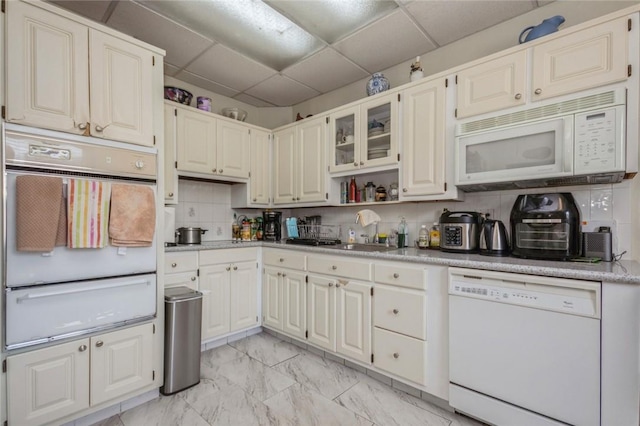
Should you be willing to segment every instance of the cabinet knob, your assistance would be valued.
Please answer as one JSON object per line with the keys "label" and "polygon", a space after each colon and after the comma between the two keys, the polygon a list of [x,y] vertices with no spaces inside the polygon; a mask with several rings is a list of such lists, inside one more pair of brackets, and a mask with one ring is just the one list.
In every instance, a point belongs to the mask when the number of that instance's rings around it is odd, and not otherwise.
{"label": "cabinet knob", "polygon": [[223,169],[221,169],[220,168],[219,173],[223,173]]}
{"label": "cabinet knob", "polygon": [[392,310],[393,314],[397,315],[399,312],[399,311],[397,308]]}
{"label": "cabinet knob", "polygon": [[284,258],[279,258],[279,262],[284,262]]}
{"label": "cabinet knob", "polygon": [[328,285],[329,287],[333,287],[334,283],[332,282],[331,281]]}
{"label": "cabinet knob", "polygon": [[196,281],[196,277],[194,275],[192,278],[191,276],[191,281]]}
{"label": "cabinet knob", "polygon": [[282,276],[282,273],[280,272],[277,273],[278,276]]}
{"label": "cabinet knob", "polygon": [[408,193],[408,189],[407,188],[403,188],[403,190],[402,191],[406,193],[407,191]]}
{"label": "cabinet knob", "polygon": [[357,167],[358,166],[358,162],[354,162],[354,166]]}
{"label": "cabinet knob", "polygon": [[174,268],[177,267],[177,263],[172,263],[172,265],[170,265]]}
{"label": "cabinet knob", "polygon": [[217,173],[217,169],[212,169],[213,174],[214,173]]}
{"label": "cabinet knob", "polygon": [[399,352],[398,354],[397,352],[393,354],[393,357],[396,359],[400,358],[399,357]]}
{"label": "cabinet knob", "polygon": [[339,288],[340,287],[340,283],[337,283],[336,286],[336,288]]}
{"label": "cabinet knob", "polygon": [[286,277],[286,273],[282,273],[282,277]]}
{"label": "cabinet knob", "polygon": [[237,270],[238,268],[239,267],[235,266],[234,265],[233,270]]}
{"label": "cabinet knob", "polygon": [[104,343],[102,342],[104,341],[100,341],[100,340],[96,342],[96,347],[102,347]]}
{"label": "cabinet knob", "polygon": [[363,165],[366,164],[362,161],[361,160],[359,164],[361,165]]}
{"label": "cabinet knob", "polygon": [[103,132],[104,128],[98,125],[96,125],[95,128],[96,131],[100,133]]}
{"label": "cabinet knob", "polygon": [[171,191],[168,195],[169,197],[173,197],[174,195],[173,191],[172,193]]}
{"label": "cabinet knob", "polygon": [[520,100],[522,97],[523,96],[519,93],[518,92],[515,96],[516,101],[517,100]]}
{"label": "cabinet knob", "polygon": [[300,197],[296,197],[296,201],[299,201],[300,199]]}
{"label": "cabinet knob", "polygon": [[87,123],[81,123],[78,125],[78,129],[83,131],[87,129]]}
{"label": "cabinet knob", "polygon": [[333,265],[332,268],[332,270],[337,270],[337,266],[335,265]]}
{"label": "cabinet knob", "polygon": [[83,344],[84,345],[82,345],[78,348],[79,352],[83,352],[87,350],[87,346]]}
{"label": "cabinet knob", "polygon": [[145,164],[142,160],[137,160],[135,163],[135,167],[138,169],[143,169]]}
{"label": "cabinet knob", "polygon": [[253,202],[256,202],[258,200],[255,198],[253,198]]}
{"label": "cabinet knob", "polygon": [[394,273],[393,276],[393,278],[397,279],[398,277],[399,279],[399,274],[398,273]]}
{"label": "cabinet knob", "polygon": [[292,201],[296,201],[296,197],[292,197]]}
{"label": "cabinet knob", "polygon": [[231,268],[230,267],[226,267],[226,271],[230,271]]}
{"label": "cabinet knob", "polygon": [[538,95],[542,93],[542,89],[538,88],[537,89],[536,88],[534,92],[537,96]]}

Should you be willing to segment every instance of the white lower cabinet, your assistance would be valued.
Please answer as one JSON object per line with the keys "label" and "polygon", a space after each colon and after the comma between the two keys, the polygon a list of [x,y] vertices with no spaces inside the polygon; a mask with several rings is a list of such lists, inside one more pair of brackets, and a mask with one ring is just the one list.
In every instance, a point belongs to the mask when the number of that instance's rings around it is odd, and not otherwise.
{"label": "white lower cabinet", "polygon": [[154,380],[152,343],[154,330],[153,323],[146,324],[25,353],[7,357],[8,425],[39,425],[57,420],[90,407],[118,397],[150,385]]}
{"label": "white lower cabinet", "polygon": [[165,253],[164,270],[164,287],[167,288],[181,286],[185,286],[194,290],[198,290],[198,253],[194,251],[188,252],[175,252]]}
{"label": "white lower cabinet", "polygon": [[335,279],[321,276],[309,275],[307,302],[308,324],[308,341],[320,347],[334,352],[336,351],[335,302],[336,297],[335,292]]}
{"label": "white lower cabinet", "polygon": [[281,268],[265,267],[263,284],[263,324],[292,336],[304,339],[306,330],[306,276],[303,272]]}

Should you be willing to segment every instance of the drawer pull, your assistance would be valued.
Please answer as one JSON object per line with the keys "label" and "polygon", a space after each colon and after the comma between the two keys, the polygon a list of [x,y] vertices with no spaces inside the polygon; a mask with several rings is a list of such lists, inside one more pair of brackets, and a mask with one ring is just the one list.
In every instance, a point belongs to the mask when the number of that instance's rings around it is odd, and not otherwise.
{"label": "drawer pull", "polygon": [[541,94],[542,93],[542,89],[538,88],[533,92],[537,95]]}
{"label": "drawer pull", "polygon": [[83,344],[83,345],[80,346],[78,350],[80,351],[78,352],[83,352],[87,350],[87,346]]}
{"label": "drawer pull", "polygon": [[220,168],[219,173],[223,173],[223,169],[221,169]]}
{"label": "drawer pull", "polygon": [[396,359],[400,358],[399,357],[399,352],[398,354],[397,352],[393,354],[393,357]]}
{"label": "drawer pull", "polygon": [[194,275],[192,278],[191,276],[191,281],[196,281],[196,277]]}
{"label": "drawer pull", "polygon": [[230,271],[231,268],[230,267],[226,267],[226,271]]}
{"label": "drawer pull", "polygon": [[238,269],[237,265],[236,267],[235,265],[233,268],[234,271]]}
{"label": "drawer pull", "polygon": [[78,129],[82,131],[85,131],[87,128],[87,123],[81,123],[78,125]]}
{"label": "drawer pull", "polygon": [[515,96],[516,101],[517,100],[520,100],[522,97],[523,96],[519,93],[518,92]]}
{"label": "drawer pull", "polygon": [[96,347],[102,347],[104,343],[102,342],[104,341],[97,341],[96,343]]}
{"label": "drawer pull", "polygon": [[333,265],[332,268],[332,270],[337,270],[337,266],[335,265]]}
{"label": "drawer pull", "polygon": [[177,263],[172,263],[171,267],[172,265],[172,269],[173,268],[177,267]]}
{"label": "drawer pull", "polygon": [[277,273],[278,276],[282,276],[283,274],[280,272]]}
{"label": "drawer pull", "polygon": [[99,133],[103,132],[104,131],[104,127],[97,125],[95,126],[95,130]]}
{"label": "drawer pull", "polygon": [[340,287],[340,283],[337,283],[336,286],[336,288],[339,288]]}
{"label": "drawer pull", "polygon": [[284,262],[284,258],[279,258],[279,262]]}
{"label": "drawer pull", "polygon": [[334,283],[332,282],[331,281],[328,285],[329,287],[333,287]]}
{"label": "drawer pull", "polygon": [[214,173],[217,173],[217,169],[212,169],[213,174]]}
{"label": "drawer pull", "polygon": [[282,277],[286,277],[286,273],[282,273]]}
{"label": "drawer pull", "polygon": [[174,195],[173,191],[172,193],[171,191],[168,195],[169,197],[173,197]]}
{"label": "drawer pull", "polygon": [[393,311],[392,311],[394,315],[396,315],[400,312],[399,311],[398,309],[393,309]]}
{"label": "drawer pull", "polygon": [[398,273],[394,273],[393,276],[393,278],[397,279],[398,277],[399,279],[399,274]]}

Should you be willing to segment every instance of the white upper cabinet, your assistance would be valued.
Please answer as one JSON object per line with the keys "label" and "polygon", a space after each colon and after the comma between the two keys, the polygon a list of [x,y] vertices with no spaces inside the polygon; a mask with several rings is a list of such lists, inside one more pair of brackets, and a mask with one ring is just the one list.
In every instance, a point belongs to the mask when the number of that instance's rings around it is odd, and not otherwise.
{"label": "white upper cabinet", "polygon": [[296,138],[296,131],[295,127],[291,127],[274,133],[273,154],[273,161],[274,165],[273,172],[273,182],[274,204],[286,204],[295,202],[296,192],[296,146],[295,142]]}
{"label": "white upper cabinet", "polygon": [[8,3],[7,35],[7,81],[11,82],[7,88],[7,121],[26,125],[150,146],[154,145],[154,87],[162,85],[162,57],[140,46],[91,28],[82,23],[53,13],[36,6],[15,1]]}
{"label": "white upper cabinet", "polygon": [[178,204],[178,174],[176,168],[177,155],[176,154],[176,122],[175,118],[177,111],[173,105],[168,104],[169,101],[165,101],[164,112],[164,198],[165,204]]}
{"label": "white upper cabinet", "polygon": [[445,79],[442,78],[414,86],[402,92],[404,117],[403,152],[401,157],[402,187],[400,194],[401,199],[410,200],[412,196],[423,196],[445,193],[445,153],[446,149],[445,126]]}
{"label": "white upper cabinet", "polygon": [[463,118],[589,89],[625,80],[627,76],[628,56],[628,18],[622,17],[543,42],[535,43],[530,49],[523,45],[522,50],[481,63],[460,71],[457,76],[457,118]]}
{"label": "white upper cabinet", "polygon": [[241,178],[248,178],[250,165],[250,140],[249,129],[244,125],[239,123],[219,119],[217,126],[217,157],[218,173],[225,176]]}
{"label": "white upper cabinet", "polygon": [[251,163],[250,186],[250,203],[252,204],[265,206],[269,204],[271,195],[270,190],[270,164],[271,166],[270,155],[271,146],[270,141],[270,133],[252,128],[251,133]]}

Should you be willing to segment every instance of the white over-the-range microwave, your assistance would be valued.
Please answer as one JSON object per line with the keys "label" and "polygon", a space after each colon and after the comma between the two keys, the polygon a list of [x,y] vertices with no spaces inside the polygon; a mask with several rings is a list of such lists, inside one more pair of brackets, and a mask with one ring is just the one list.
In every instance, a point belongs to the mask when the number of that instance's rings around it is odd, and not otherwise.
{"label": "white over-the-range microwave", "polygon": [[626,92],[624,87],[500,115],[457,124],[455,141],[456,185],[461,189],[468,192],[489,190],[620,182],[624,178],[626,169]]}

